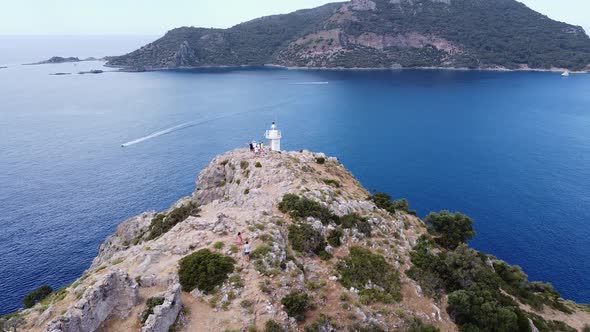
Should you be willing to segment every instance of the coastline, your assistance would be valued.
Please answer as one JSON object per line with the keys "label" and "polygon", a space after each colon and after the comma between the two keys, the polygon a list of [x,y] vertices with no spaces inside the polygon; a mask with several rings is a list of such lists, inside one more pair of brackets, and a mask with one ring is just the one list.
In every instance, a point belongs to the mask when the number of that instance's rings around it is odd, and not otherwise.
{"label": "coastline", "polygon": [[108,62],[103,65],[110,68],[117,68],[119,72],[172,71],[176,70],[221,69],[249,69],[268,68],[290,70],[302,70],[311,71],[315,70],[334,71],[390,71],[413,70],[429,70],[452,71],[470,71],[493,72],[536,72],[559,73],[567,72],[571,74],[588,74],[590,71],[571,71],[565,68],[558,68],[554,67],[549,69],[524,67],[516,69],[512,69],[504,67],[482,67],[478,68],[456,67],[439,67],[435,66],[419,67],[393,67],[389,68],[379,67],[354,67],[350,68],[344,67],[307,67],[287,66],[274,64],[254,65],[236,65],[190,66],[166,67],[151,68],[149,67],[140,67],[136,68],[127,66],[110,65]]}

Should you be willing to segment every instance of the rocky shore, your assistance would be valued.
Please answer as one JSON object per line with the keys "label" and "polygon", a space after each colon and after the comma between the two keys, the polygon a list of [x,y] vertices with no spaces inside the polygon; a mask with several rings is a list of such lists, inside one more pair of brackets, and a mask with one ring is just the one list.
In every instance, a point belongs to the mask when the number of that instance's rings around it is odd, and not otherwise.
{"label": "rocky shore", "polygon": [[[15,314],[22,320],[19,328],[28,331],[62,332],[79,331],[246,331],[271,331],[290,330],[331,331],[366,328],[372,331],[457,331],[458,327],[446,310],[448,296],[432,297],[424,293],[418,282],[408,276],[412,263],[411,253],[422,235],[428,234],[424,222],[405,209],[383,209],[377,206],[368,193],[337,159],[310,152],[272,152],[256,155],[245,149],[237,149],[218,156],[200,172],[193,195],[181,199],[166,212],[145,212],[121,223],[114,234],[105,240],[91,266],[76,282],[50,295],[33,307]],[[391,289],[391,296],[376,302],[367,301],[366,294],[384,294],[386,290],[375,279],[361,286],[347,287],[342,265],[355,249],[360,248],[392,271],[382,271],[396,277],[395,291]],[[213,256],[231,258],[236,264],[225,280],[220,280],[213,291],[197,288],[189,290],[179,270],[185,258],[204,251]],[[577,308],[567,315],[546,308],[540,311],[530,310],[540,317],[560,319],[578,330],[590,320],[590,313]],[[314,241],[306,237],[303,244],[297,243],[293,233],[300,226],[328,241],[319,252],[303,252],[297,247]],[[300,218],[284,209],[285,197],[300,197],[305,208],[315,209],[322,214]],[[305,313],[294,315],[290,302],[284,301],[294,293],[306,295]],[[247,262],[240,248],[235,245],[238,231],[252,246],[251,258]],[[345,226],[350,216],[362,216],[362,224]],[[336,224],[326,219],[335,218]]]}

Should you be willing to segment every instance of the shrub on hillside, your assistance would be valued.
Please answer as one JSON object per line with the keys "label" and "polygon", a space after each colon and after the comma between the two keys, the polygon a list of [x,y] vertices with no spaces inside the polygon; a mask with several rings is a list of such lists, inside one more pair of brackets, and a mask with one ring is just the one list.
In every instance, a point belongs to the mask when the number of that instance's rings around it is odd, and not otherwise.
{"label": "shrub on hillside", "polygon": [[528,319],[523,312],[519,309],[517,304],[508,297],[486,288],[473,287],[467,290],[460,290],[450,293],[448,297],[448,302],[447,311],[452,319],[456,323],[461,327],[461,331],[467,331],[530,332],[530,325]]}
{"label": "shrub on hillside", "polygon": [[304,253],[312,253],[318,255],[323,252],[326,246],[326,243],[320,231],[315,229],[310,225],[306,223],[302,223],[298,224],[293,224],[288,227],[288,240],[294,250]]}
{"label": "shrub on hillside", "polygon": [[[360,294],[366,302],[372,302],[377,301],[386,302],[390,302],[401,299],[399,274],[396,269],[386,261],[384,257],[378,254],[374,254],[370,250],[359,247],[351,247],[349,255],[341,259],[337,264],[336,268],[340,276],[339,280],[345,288],[353,287],[360,290]],[[371,282],[375,287],[367,289],[364,287]]]}
{"label": "shrub on hillside", "polygon": [[464,243],[475,235],[475,232],[472,226],[472,219],[458,212],[454,213],[450,213],[449,211],[442,211],[438,213],[430,213],[424,220],[428,228],[429,233],[435,236],[437,243],[447,249],[455,249],[459,244]]}
{"label": "shrub on hillside", "polygon": [[537,310],[542,310],[544,303],[558,310],[568,313],[572,313],[571,309],[559,301],[561,296],[550,284],[538,282],[529,282],[528,277],[519,266],[512,266],[502,261],[494,261],[493,265],[496,273],[503,281],[502,287],[517,297],[522,302],[529,305]]}
{"label": "shrub on hillside", "polygon": [[270,246],[266,244],[262,244],[258,246],[253,250],[250,255],[251,258],[254,259],[262,258],[268,254],[271,250]]}
{"label": "shrub on hillside", "polygon": [[324,164],[326,160],[324,157],[317,157],[316,159],[316,163],[319,164]]}
{"label": "shrub on hillside", "polygon": [[327,236],[327,242],[333,247],[337,247],[341,245],[341,238],[343,235],[342,229],[336,228]]}
{"label": "shrub on hillside", "polygon": [[417,213],[413,210],[410,210],[408,201],[404,198],[394,201],[392,201],[390,196],[385,193],[376,193],[376,194],[369,196],[369,200],[373,201],[377,207],[385,210],[391,213],[395,213],[396,210],[405,212],[411,214],[415,215]]}
{"label": "shrub on hillside", "polygon": [[141,318],[141,322],[144,323],[147,321],[148,317],[152,314],[155,307],[163,304],[165,299],[162,297],[152,297],[147,300],[146,304],[146,308],[142,313]]}
{"label": "shrub on hillside", "polygon": [[280,324],[273,320],[270,320],[265,323],[264,332],[283,332],[283,329]]}
{"label": "shrub on hillside", "polygon": [[407,331],[410,332],[440,332],[440,330],[432,325],[430,324],[426,324],[420,319],[421,318],[415,317],[408,322],[407,321],[408,327]]}
{"label": "shrub on hillside", "polygon": [[[426,295],[437,297],[445,291],[449,296],[449,305],[447,309],[452,319],[461,327],[461,331],[529,331],[528,319],[522,318],[526,315],[510,297],[506,296],[505,292],[534,307],[542,308],[543,304],[551,305],[560,310],[567,311],[559,308],[562,304],[556,299],[560,296],[547,284],[529,282],[527,276],[517,267],[511,266],[492,257],[471,249],[465,244],[461,244],[453,250],[446,250],[435,243],[426,236],[422,236],[418,241],[411,254],[412,267],[408,270],[407,275],[418,282]],[[554,331],[555,329],[540,330],[541,331]],[[491,330],[490,326],[499,327]]]}
{"label": "shrub on hillside", "polygon": [[234,270],[235,261],[231,258],[211,251],[207,249],[202,249],[181,259],[178,274],[183,291],[190,292],[196,288],[205,293],[211,293],[215,288],[223,283]]}
{"label": "shrub on hillside", "polygon": [[289,317],[293,317],[298,320],[302,320],[305,312],[309,306],[309,298],[307,294],[299,292],[292,292],[286,296],[282,298],[281,302],[285,308],[285,310]]}
{"label": "shrub on hillside", "polygon": [[309,325],[304,328],[304,332],[310,332],[331,331],[336,331],[340,330],[337,324],[335,319],[322,313],[313,323]]}
{"label": "shrub on hillside", "polygon": [[167,232],[171,229],[177,224],[183,221],[190,216],[197,216],[200,211],[199,207],[194,203],[193,202],[174,209],[167,214],[159,214],[153,218],[150,225],[149,230],[148,241],[156,238]]}
{"label": "shrub on hillside", "polygon": [[25,308],[30,308],[44,299],[52,293],[53,291],[51,287],[47,285],[44,285],[40,287],[35,289],[27,294],[23,299],[23,304]]}
{"label": "shrub on hillside", "polygon": [[356,213],[352,213],[343,216],[339,218],[340,223],[342,227],[347,229],[356,228],[360,232],[367,236],[370,236],[372,227],[369,223],[367,218],[361,216]]}
{"label": "shrub on hillside", "polygon": [[292,194],[285,194],[278,206],[279,210],[284,213],[288,213],[292,218],[301,219],[311,217],[318,219],[325,224],[338,221],[338,217],[328,208],[315,201]]}
{"label": "shrub on hillside", "polygon": [[[539,332],[577,332],[577,330],[563,322],[554,320],[546,320],[542,317],[533,313],[528,312],[527,315],[531,320]],[[590,327],[589,329],[587,324],[582,330],[582,332],[590,332]]]}

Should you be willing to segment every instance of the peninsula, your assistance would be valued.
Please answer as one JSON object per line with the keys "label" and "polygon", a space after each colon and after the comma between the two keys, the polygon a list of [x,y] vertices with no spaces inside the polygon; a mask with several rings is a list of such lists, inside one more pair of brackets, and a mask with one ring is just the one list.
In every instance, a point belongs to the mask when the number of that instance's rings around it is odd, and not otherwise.
{"label": "peninsula", "polygon": [[24,299],[28,308],[0,320],[26,331],[66,332],[75,331],[285,331],[289,330],[324,331],[582,331],[590,322],[590,308],[565,300],[548,284],[530,281],[522,270],[490,255],[473,250],[465,242],[474,235],[470,217],[444,211],[419,219],[404,200],[393,200],[385,194],[369,194],[337,159],[320,153],[275,151],[255,153],[245,148],[221,154],[200,172],[194,194],[181,199],[166,211],[144,213],[123,222],[101,246],[98,255],[85,273],[72,284],[56,291],[47,286],[38,288]]}
{"label": "peninsula", "polygon": [[180,68],[258,66],[270,65],[284,67],[337,69],[444,68],[503,70],[551,70],[586,71],[590,69],[590,39],[583,28],[556,21],[532,10],[516,0],[352,0],[286,14],[259,18],[227,29],[184,27],[171,30],[159,39],[125,55],[108,58],[107,65],[136,71]]}

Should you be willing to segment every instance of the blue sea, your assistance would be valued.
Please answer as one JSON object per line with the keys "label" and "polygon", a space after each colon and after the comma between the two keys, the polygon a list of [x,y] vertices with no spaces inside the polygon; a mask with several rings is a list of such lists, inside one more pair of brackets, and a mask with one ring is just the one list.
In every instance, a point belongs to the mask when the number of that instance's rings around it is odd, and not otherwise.
{"label": "blue sea", "polygon": [[[333,71],[260,69],[173,71],[134,73],[108,72],[97,75],[77,75],[78,70],[104,69],[101,62],[31,66],[19,64],[46,59],[53,55],[86,57],[125,53],[154,38],[150,37],[0,37],[0,66],[9,65],[0,71],[0,315],[19,309],[23,295],[44,283],[56,289],[74,281],[91,263],[101,242],[125,219],[147,210],[161,210],[194,190],[196,175],[214,156],[261,138],[271,121],[277,121],[283,132],[283,148],[291,150],[309,149],[337,157],[370,191],[384,191],[396,198],[406,197],[420,216],[444,209],[462,212],[474,218],[477,235],[471,242],[472,246],[522,267],[532,280],[550,281],[565,298],[590,303],[590,75],[575,75],[564,79],[557,73],[411,70],[395,71]],[[68,76],[49,76],[55,72],[73,72]]]}

